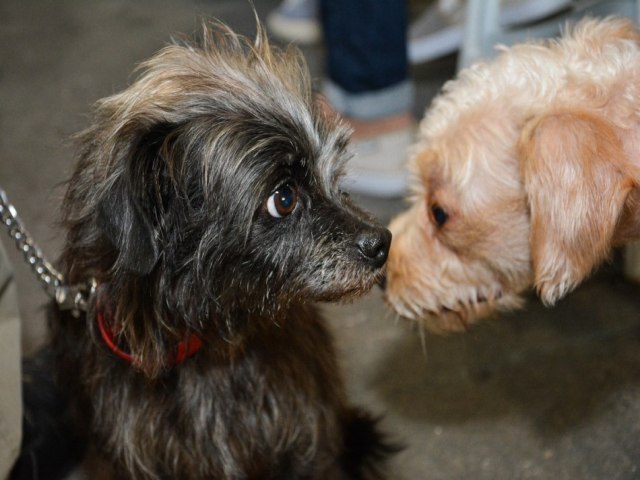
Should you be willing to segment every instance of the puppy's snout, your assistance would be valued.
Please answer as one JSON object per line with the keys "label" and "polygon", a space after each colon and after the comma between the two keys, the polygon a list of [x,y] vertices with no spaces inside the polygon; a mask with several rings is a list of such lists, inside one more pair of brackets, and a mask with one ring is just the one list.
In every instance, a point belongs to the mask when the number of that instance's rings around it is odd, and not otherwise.
{"label": "puppy's snout", "polygon": [[387,258],[392,236],[389,230],[385,228],[374,228],[361,232],[356,239],[356,244],[362,257],[375,268],[379,268],[383,266]]}

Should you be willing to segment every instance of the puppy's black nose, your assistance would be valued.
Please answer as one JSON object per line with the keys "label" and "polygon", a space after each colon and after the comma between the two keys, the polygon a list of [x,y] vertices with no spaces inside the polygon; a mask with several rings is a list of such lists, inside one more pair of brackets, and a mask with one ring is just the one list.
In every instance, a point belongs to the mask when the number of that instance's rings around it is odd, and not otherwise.
{"label": "puppy's black nose", "polygon": [[386,261],[392,237],[390,231],[384,228],[371,228],[360,233],[356,239],[356,244],[363,258],[375,268],[379,268],[383,266]]}

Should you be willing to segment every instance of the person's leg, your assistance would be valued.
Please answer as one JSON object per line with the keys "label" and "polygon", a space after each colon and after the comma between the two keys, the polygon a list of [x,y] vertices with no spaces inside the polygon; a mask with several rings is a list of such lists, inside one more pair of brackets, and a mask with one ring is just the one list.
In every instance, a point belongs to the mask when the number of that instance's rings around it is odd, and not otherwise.
{"label": "person's leg", "polygon": [[354,129],[353,146],[356,154],[350,165],[350,174],[345,187],[353,191],[382,196],[394,196],[403,194],[405,185],[405,174],[403,166],[406,150],[412,139],[412,129],[414,122],[410,112],[413,101],[413,85],[409,78],[406,45],[406,0],[321,0],[321,13],[326,49],[326,68],[327,78],[323,87],[323,93],[331,109],[344,117]]}
{"label": "person's leg", "polygon": [[0,480],[7,477],[19,453],[21,438],[22,411],[21,394],[21,369],[20,326],[16,289],[12,270],[2,245],[0,244],[0,404]]}
{"label": "person's leg", "polygon": [[[410,108],[411,97],[406,93],[408,81],[408,69],[406,43],[406,11],[405,0],[321,0],[321,12],[325,38],[327,75],[332,94],[335,89],[350,102],[343,106],[348,110],[339,112],[362,119],[370,119],[404,112]],[[386,93],[404,99],[406,103],[384,102],[379,106],[371,105],[368,99]]]}

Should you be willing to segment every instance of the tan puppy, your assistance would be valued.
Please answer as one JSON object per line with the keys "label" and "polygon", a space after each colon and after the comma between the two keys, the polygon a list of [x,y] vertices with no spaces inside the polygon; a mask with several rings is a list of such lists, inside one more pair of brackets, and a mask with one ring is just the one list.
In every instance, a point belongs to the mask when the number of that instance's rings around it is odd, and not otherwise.
{"label": "tan puppy", "polygon": [[510,309],[520,305],[519,293],[533,285],[544,302],[551,305],[570,291],[608,255],[610,248],[640,235],[640,215],[638,211],[640,170],[640,34],[628,20],[610,18],[602,20],[587,19],[579,22],[559,40],[521,44],[504,50],[495,61],[470,67],[445,86],[441,95],[435,99],[421,124],[419,139],[412,152],[410,164],[416,181],[411,208],[392,222],[393,243],[388,263],[387,300],[402,317],[424,320],[427,328],[434,330],[462,330],[471,322],[496,309]]}

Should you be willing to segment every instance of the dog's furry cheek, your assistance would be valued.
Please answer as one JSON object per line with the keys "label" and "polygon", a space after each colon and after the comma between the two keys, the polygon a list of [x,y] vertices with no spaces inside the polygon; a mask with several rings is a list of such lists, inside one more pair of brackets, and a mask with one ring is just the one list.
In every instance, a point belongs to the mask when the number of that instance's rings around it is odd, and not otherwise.
{"label": "dog's furry cheek", "polygon": [[420,322],[425,329],[436,333],[464,331],[473,323],[490,315],[493,311],[517,308],[521,303],[517,293],[508,290],[497,272],[493,271],[485,260],[462,257],[442,243],[428,222],[424,202],[418,201],[409,210],[393,220],[390,227],[394,237],[388,261],[386,299],[399,316]]}

